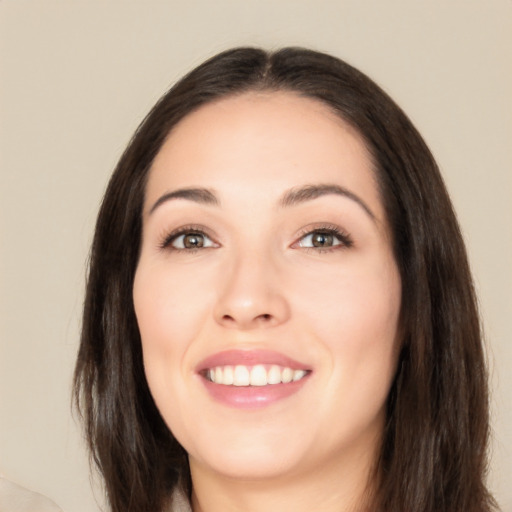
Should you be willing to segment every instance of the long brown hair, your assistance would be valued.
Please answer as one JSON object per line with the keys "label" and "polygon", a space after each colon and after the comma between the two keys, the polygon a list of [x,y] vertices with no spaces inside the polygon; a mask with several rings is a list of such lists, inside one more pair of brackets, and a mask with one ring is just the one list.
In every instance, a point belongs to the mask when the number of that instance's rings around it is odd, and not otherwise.
{"label": "long brown hair", "polygon": [[90,259],[81,341],[74,379],[75,399],[84,421],[92,457],[103,476],[112,512],[135,512],[162,511],[177,485],[189,493],[191,485],[186,453],[165,425],[150,395],[143,368],[140,337],[133,307],[132,288],[141,242],[141,219],[146,180],[153,161],[169,132],[186,114],[215,99],[254,90],[288,90],[324,103],[359,132],[371,153],[384,207],[392,230],[394,252],[402,282],[401,325],[403,340],[396,376],[388,399],[386,428],[377,467],[379,487],[374,497],[376,510],[384,512],[489,512],[496,506],[485,485],[488,432],[488,402],[487,379],[478,311],[464,245],[451,203],[436,164],[424,141],[402,110],[369,78],[343,61],[325,54],[298,48],[287,48],[271,53],[252,48],[238,48],[218,54],[192,71],[166,93],[142,122],[119,162],[105,194],[98,218]]}

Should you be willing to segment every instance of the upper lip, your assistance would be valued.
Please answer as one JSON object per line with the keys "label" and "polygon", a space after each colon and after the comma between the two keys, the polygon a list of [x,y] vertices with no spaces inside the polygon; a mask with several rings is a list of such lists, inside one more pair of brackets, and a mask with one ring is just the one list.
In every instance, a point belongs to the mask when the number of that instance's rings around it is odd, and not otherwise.
{"label": "upper lip", "polygon": [[290,368],[294,370],[311,370],[309,366],[279,352],[268,350],[246,350],[234,349],[222,351],[207,357],[200,362],[196,367],[197,373],[202,372],[211,368],[222,366],[234,366],[238,365],[253,366],[261,364],[266,365],[277,365]]}

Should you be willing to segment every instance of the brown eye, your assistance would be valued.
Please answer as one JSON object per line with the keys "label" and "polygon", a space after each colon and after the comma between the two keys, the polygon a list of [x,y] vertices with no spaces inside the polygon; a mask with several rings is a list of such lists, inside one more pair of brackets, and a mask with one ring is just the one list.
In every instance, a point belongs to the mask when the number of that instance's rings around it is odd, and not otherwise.
{"label": "brown eye", "polygon": [[177,235],[173,237],[169,244],[173,249],[182,250],[191,250],[212,247],[216,246],[209,237],[203,233],[197,232],[186,232]]}
{"label": "brown eye", "polygon": [[333,246],[334,238],[332,234],[328,233],[317,232],[312,234],[311,239],[312,246],[317,247],[329,247]]}
{"label": "brown eye", "polygon": [[183,246],[188,249],[191,248],[196,248],[203,247],[204,245],[204,239],[203,235],[197,234],[188,234],[183,236]]}
{"label": "brown eye", "polygon": [[304,236],[300,241],[299,244],[300,247],[309,248],[316,248],[320,249],[325,248],[330,248],[341,245],[345,242],[340,235],[331,231],[312,231]]}

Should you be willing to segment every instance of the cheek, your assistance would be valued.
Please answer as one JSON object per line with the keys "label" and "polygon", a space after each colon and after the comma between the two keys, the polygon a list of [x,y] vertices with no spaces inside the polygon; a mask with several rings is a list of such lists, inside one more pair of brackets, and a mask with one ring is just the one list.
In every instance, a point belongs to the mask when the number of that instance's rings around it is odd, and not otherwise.
{"label": "cheek", "polygon": [[322,338],[328,340],[335,345],[351,346],[355,349],[395,339],[400,309],[401,293],[400,278],[396,266],[392,260],[381,260],[369,261],[353,259],[354,261],[325,273],[318,272],[308,278],[297,280],[296,290],[293,294],[301,311],[301,316],[308,318],[314,325],[313,329]]}
{"label": "cheek", "polygon": [[191,276],[182,272],[176,272],[168,265],[155,265],[148,268],[148,265],[140,265],[135,276],[133,294],[134,303],[137,320],[144,348],[153,348],[162,351],[170,351],[179,350],[183,344],[194,337],[201,324],[200,320],[204,314],[207,299],[204,294],[199,294],[197,287],[199,283],[195,283]]}
{"label": "cheek", "polygon": [[168,265],[148,265],[143,262],[137,270],[134,281],[133,296],[135,310],[142,343],[144,365],[147,381],[158,406],[162,406],[164,394],[171,392],[179,392],[180,383],[185,373],[185,364],[187,352],[192,342],[196,338],[201,327],[205,309],[205,299],[201,301],[193,282],[185,278],[182,273],[173,272]]}
{"label": "cheek", "polygon": [[134,306],[141,338],[145,376],[152,396],[159,411],[169,428],[174,432],[175,427],[181,425],[180,408],[186,393],[185,383],[189,377],[186,364],[188,351],[193,341],[198,335],[205,306],[204,302],[200,301],[195,287],[189,276],[173,271],[171,266],[162,264],[148,265],[147,260],[142,260],[135,275],[133,291]]}
{"label": "cheek", "polygon": [[374,410],[379,409],[386,399],[395,371],[399,342],[397,334],[401,300],[401,288],[399,274],[394,262],[380,259],[375,261],[361,261],[355,265],[324,276],[320,274],[308,282],[309,293],[295,293],[302,300],[297,308],[303,320],[303,328],[309,331],[311,336],[317,339],[325,357],[330,361],[330,378],[337,384],[329,388],[334,401],[344,401],[356,409],[363,403]]}

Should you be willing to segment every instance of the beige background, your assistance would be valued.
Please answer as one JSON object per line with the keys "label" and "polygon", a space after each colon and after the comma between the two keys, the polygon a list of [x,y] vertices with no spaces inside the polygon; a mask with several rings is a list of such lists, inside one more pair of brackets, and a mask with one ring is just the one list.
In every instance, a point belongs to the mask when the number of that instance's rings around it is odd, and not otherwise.
{"label": "beige background", "polygon": [[0,302],[0,471],[17,482],[52,497],[67,512],[99,511],[90,489],[87,462],[78,427],[70,415],[70,382],[77,345],[86,257],[98,204],[110,173],[134,129],[155,100],[178,77],[213,53],[234,45],[253,44],[268,46],[303,45],[334,53],[361,68],[385,88],[410,115],[436,155],[453,198],[466,237],[484,315],[493,371],[494,449],[491,484],[506,511],[512,511],[512,276],[512,150],[512,0],[392,0],[156,1],[0,0]]}

